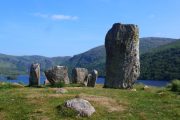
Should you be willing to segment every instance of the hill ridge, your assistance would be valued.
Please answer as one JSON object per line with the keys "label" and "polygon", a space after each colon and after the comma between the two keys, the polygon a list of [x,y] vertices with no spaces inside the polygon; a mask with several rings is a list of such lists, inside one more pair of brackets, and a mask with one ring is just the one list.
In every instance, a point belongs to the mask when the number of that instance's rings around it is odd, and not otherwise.
{"label": "hill ridge", "polygon": [[[41,64],[41,71],[43,71],[46,69],[50,68],[55,65],[67,65],[69,69],[70,74],[73,67],[87,67],[89,70],[96,69],[99,71],[100,75],[104,75],[106,73],[104,72],[105,66],[105,57],[106,55],[104,45],[101,45],[94,48],[92,48],[85,52],[75,55],[72,57],[68,56],[62,57],[48,57],[36,55],[27,56],[29,55],[20,56],[16,56],[10,55],[0,54],[0,74],[15,73],[26,74],[28,73],[30,64],[34,62],[37,62]],[[141,54],[147,53],[151,51],[152,49],[157,48],[160,46],[162,46],[168,44],[177,40],[178,39],[167,38],[147,37],[145,38],[141,38],[140,41],[140,50]]]}

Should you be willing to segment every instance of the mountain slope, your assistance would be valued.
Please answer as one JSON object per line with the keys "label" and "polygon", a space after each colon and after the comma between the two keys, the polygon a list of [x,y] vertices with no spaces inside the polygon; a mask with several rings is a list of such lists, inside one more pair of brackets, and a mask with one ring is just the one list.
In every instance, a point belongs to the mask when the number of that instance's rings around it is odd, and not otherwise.
{"label": "mountain slope", "polygon": [[89,69],[90,70],[97,68],[96,69],[101,73],[99,74],[104,74],[104,71],[101,70],[104,70],[105,56],[105,50],[104,46],[100,46],[95,48],[94,48],[84,53],[77,55],[76,55],[71,58],[65,63],[68,67],[69,69],[69,73],[71,73],[72,68],[77,67],[84,67]]}
{"label": "mountain slope", "polygon": [[[106,55],[105,51],[105,47],[104,46],[100,46],[95,48],[94,48],[84,53],[77,55],[76,55],[67,61],[66,64],[69,68],[70,72],[73,67],[84,67],[90,69],[88,70],[97,69],[99,72],[100,76],[104,76],[105,74],[105,55]],[[165,45],[172,42],[178,40],[176,39],[164,38],[152,37],[149,37],[145,38],[141,38],[140,41],[140,53],[145,53],[154,48],[156,48],[160,46]]]}
{"label": "mountain slope", "polygon": [[160,46],[165,45],[172,42],[177,40],[178,39],[167,38],[153,37],[147,37],[145,38],[141,38],[140,41],[140,51],[141,55],[143,53],[145,53],[154,48],[156,48]]}
{"label": "mountain slope", "polygon": [[71,57],[58,57],[50,58],[42,56],[15,56],[0,54],[0,74],[4,74],[9,75],[16,74],[20,73],[21,74],[27,73],[29,70],[30,65],[33,63],[40,63],[41,67],[41,71],[43,71],[48,68],[52,67],[53,65],[57,65],[63,63],[63,62],[68,60]]}
{"label": "mountain slope", "polygon": [[149,52],[141,55],[141,74],[140,79],[148,79],[161,80],[165,80],[180,79],[180,40],[176,41],[152,50]]}
{"label": "mountain slope", "polygon": [[[71,58],[72,57],[57,57],[51,58],[40,56],[15,56],[0,54],[0,74],[12,74],[23,73],[27,73],[29,69],[29,67],[32,63],[36,63],[36,62],[41,64],[41,71],[42,71],[55,65],[67,65],[69,69],[69,73],[71,73],[72,68],[75,67],[84,67],[90,69],[88,70],[96,69],[98,70],[100,75],[104,76],[105,74],[105,54],[106,56],[104,45],[97,47],[90,50],[81,54],[76,55]],[[164,38],[151,37],[147,38],[141,38],[140,41],[140,52],[143,56],[150,51],[155,48],[157,48],[157,50],[164,49],[163,47],[159,47],[173,42],[177,40],[176,39]],[[141,66],[141,71],[145,71],[143,70],[148,67],[143,61],[148,61],[147,57],[146,56],[141,60],[143,60]],[[143,75],[147,72],[142,72],[143,78],[142,76],[140,77],[145,79],[145,75]],[[150,77],[146,77],[146,79],[150,79]],[[152,76],[151,74],[151,78],[153,78]]]}

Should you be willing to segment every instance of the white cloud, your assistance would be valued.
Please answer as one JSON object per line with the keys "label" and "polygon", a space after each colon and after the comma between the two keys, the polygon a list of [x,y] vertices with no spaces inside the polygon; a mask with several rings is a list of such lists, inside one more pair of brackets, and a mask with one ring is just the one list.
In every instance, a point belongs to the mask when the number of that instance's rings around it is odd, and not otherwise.
{"label": "white cloud", "polygon": [[40,13],[36,13],[32,15],[39,17],[44,18],[45,18],[53,20],[76,20],[79,18],[77,16],[73,16],[60,14],[44,14]]}
{"label": "white cloud", "polygon": [[50,18],[54,20],[77,20],[79,18],[76,16],[70,16],[66,15],[54,14],[55,15],[51,15]]}

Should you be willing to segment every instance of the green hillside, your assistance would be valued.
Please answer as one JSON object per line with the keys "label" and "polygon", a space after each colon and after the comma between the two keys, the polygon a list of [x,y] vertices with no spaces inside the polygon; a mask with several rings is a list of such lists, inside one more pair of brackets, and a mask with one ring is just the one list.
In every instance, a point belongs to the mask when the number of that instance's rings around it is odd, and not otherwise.
{"label": "green hillside", "polygon": [[[90,69],[88,70],[96,69],[98,70],[100,75],[103,76],[105,75],[105,50],[104,46],[99,46],[81,54],[76,55],[72,57],[55,57],[51,58],[40,56],[15,56],[0,54],[0,74],[12,75],[15,74],[27,74],[30,66],[32,63],[36,63],[36,62],[41,64],[41,71],[43,71],[55,65],[67,65],[69,69],[69,73],[71,74],[71,71],[73,67],[84,67]],[[164,49],[168,49],[172,47],[171,44],[169,45],[166,44],[168,44],[173,42],[177,40],[176,39],[164,38],[151,37],[147,38],[141,38],[140,41],[140,53],[141,53],[143,57],[141,57],[141,79],[153,79],[158,77],[154,77],[154,73],[149,68],[148,64],[150,60],[149,59],[146,55],[147,52],[149,57],[152,53],[149,53],[152,49],[157,48],[156,51],[159,50],[164,51]],[[161,60],[162,61],[158,56],[154,56],[156,57],[153,59],[158,59],[154,62],[155,61],[151,62],[154,63],[157,67],[154,68],[158,69],[157,68],[159,64],[156,63]],[[172,51],[168,54],[175,56],[177,60],[175,61],[179,63],[178,60],[177,55],[173,53],[171,53]],[[169,65],[169,59],[168,61],[164,61],[165,64]],[[171,68],[175,71],[177,71],[178,70],[173,67]],[[167,71],[162,68],[161,72]],[[159,53],[163,56],[167,54],[161,53]],[[160,79],[164,79],[163,75],[162,74],[162,78],[157,78]],[[176,42],[173,46],[177,45],[177,43]],[[172,62],[172,65],[176,64]],[[165,60],[167,59],[165,56]],[[165,46],[163,45],[167,45],[168,46]],[[163,46],[165,47],[159,47]],[[176,50],[173,51],[176,52]],[[172,74],[172,72],[169,73]],[[167,47],[170,46],[169,48]]]}
{"label": "green hillside", "polygon": [[[67,66],[69,66],[71,72],[71,68],[76,67],[84,67],[90,69],[88,70],[97,69],[99,72],[100,76],[104,76],[105,74],[105,50],[104,46],[101,46],[94,48],[84,53],[77,55],[76,55],[70,59],[66,63]],[[175,41],[178,39],[163,38],[153,37],[148,37],[146,38],[141,38],[140,41],[140,53],[142,54],[147,52],[151,50],[160,46],[162,46]]]}
{"label": "green hillside", "polygon": [[180,79],[180,40],[174,42],[160,47],[152,50],[152,51],[149,52],[141,55],[141,75],[140,79],[152,79],[159,80],[157,79],[164,80],[179,79]]}
{"label": "green hillside", "polygon": [[104,46],[100,46],[95,48],[94,48],[84,53],[77,55],[76,55],[68,60],[65,64],[68,66],[69,70],[70,73],[71,71],[71,69],[75,67],[84,67],[89,69],[89,70],[93,69],[97,69],[100,73],[100,74],[104,74],[104,73],[103,69],[104,71],[105,55],[105,51]]}
{"label": "green hillside", "polygon": [[30,65],[33,63],[40,63],[41,65],[41,71],[43,71],[48,68],[53,67],[51,66],[60,64],[65,61],[69,59],[71,57],[57,57],[51,58],[40,56],[15,56],[0,54],[0,74],[10,75],[19,74],[24,74],[28,73]]}
{"label": "green hillside", "polygon": [[145,53],[154,48],[156,48],[163,45],[170,43],[178,39],[165,38],[153,37],[147,37],[145,38],[141,38],[140,41],[140,51],[141,55],[143,53]]}

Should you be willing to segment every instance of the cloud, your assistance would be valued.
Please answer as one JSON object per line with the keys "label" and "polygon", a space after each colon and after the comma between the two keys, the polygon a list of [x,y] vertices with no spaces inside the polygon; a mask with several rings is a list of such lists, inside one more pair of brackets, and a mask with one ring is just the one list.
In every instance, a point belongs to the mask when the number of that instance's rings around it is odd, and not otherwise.
{"label": "cloud", "polygon": [[54,20],[77,20],[79,18],[77,16],[73,16],[63,15],[56,14],[49,17]]}
{"label": "cloud", "polygon": [[76,20],[79,18],[77,16],[73,16],[60,14],[46,14],[38,13],[34,13],[36,14],[32,14],[35,16],[48,19],[55,20]]}

